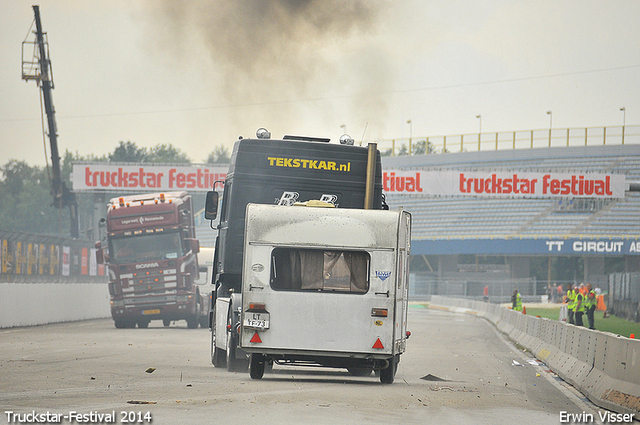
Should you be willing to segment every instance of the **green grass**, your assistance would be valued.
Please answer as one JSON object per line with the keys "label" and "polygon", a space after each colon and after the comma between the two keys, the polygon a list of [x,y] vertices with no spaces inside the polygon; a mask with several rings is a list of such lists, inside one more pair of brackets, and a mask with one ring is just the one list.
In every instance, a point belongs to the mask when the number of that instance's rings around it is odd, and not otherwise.
{"label": "green grass", "polygon": [[[636,323],[631,321],[614,316],[610,316],[607,318],[603,318],[603,312],[599,311],[595,311],[595,326],[596,330],[610,332],[619,335],[627,337],[631,334],[635,334],[636,338],[640,338],[640,323]],[[556,308],[527,308],[527,315],[538,316],[554,320],[558,320],[559,316],[560,307]],[[584,315],[583,318],[584,324],[588,326],[586,315]]]}

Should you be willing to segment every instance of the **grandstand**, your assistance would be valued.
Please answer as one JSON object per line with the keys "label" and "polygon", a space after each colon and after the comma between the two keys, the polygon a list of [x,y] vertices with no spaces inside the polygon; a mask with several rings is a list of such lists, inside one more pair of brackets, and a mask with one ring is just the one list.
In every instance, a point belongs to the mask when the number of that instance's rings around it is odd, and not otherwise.
{"label": "grandstand", "polygon": [[[560,274],[553,262],[554,257],[579,258],[580,269],[573,272],[575,282],[584,280],[606,287],[609,271],[626,272],[640,272],[636,241],[640,236],[640,193],[629,191],[640,179],[640,145],[617,145],[543,148],[388,157],[383,157],[383,170],[391,170],[483,172],[520,172],[624,175],[625,185],[624,197],[615,198],[595,197],[480,197],[464,195],[439,196],[387,193],[387,201],[391,208],[402,206],[413,214],[412,242],[413,267],[422,263],[416,257],[424,259],[426,267],[422,281],[435,294],[438,281],[465,282],[465,295],[469,295],[469,282],[475,282],[471,291],[477,295],[485,283],[503,279],[512,282],[511,286],[530,294],[541,293],[554,276]],[[548,261],[548,273],[544,281],[535,278],[531,262]],[[495,267],[488,266],[483,259],[494,256]],[[518,285],[517,280],[532,282],[528,285]],[[501,289],[502,296],[508,291]]]}

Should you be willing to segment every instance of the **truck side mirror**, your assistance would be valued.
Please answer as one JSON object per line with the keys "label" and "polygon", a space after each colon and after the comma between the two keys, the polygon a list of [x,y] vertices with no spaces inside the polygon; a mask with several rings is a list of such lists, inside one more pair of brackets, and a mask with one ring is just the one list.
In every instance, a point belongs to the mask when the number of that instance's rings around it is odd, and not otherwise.
{"label": "truck side mirror", "polygon": [[210,220],[215,220],[217,216],[217,212],[218,206],[219,196],[218,192],[214,191],[209,191],[206,196],[205,215],[205,219]]}

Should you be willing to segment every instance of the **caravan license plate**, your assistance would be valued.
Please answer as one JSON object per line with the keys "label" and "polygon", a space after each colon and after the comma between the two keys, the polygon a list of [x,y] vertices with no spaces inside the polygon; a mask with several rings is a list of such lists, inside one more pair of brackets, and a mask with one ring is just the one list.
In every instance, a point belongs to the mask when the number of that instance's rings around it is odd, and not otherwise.
{"label": "caravan license plate", "polygon": [[269,329],[270,321],[270,313],[261,313],[247,312],[244,317],[244,321],[243,325],[248,328],[260,329],[262,330]]}

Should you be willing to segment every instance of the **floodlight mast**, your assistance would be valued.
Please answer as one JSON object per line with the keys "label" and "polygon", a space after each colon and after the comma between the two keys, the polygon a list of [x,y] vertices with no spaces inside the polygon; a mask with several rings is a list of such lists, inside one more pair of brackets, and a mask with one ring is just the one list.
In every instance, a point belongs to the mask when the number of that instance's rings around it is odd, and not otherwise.
{"label": "floodlight mast", "polygon": [[44,39],[39,10],[39,6],[35,5],[33,7],[35,16],[36,30],[36,42],[38,50],[38,60],[39,66],[36,75],[27,75],[23,72],[22,78],[26,80],[35,79],[42,90],[43,97],[48,125],[48,136],[50,141],[52,166],[52,194],[54,198],[53,205],[57,208],[69,207],[70,217],[70,230],[72,238],[79,238],[78,208],[76,197],[74,192],[67,188],[61,177],[61,172],[60,159],[57,141],[57,128],[55,118],[55,110],[53,104],[51,91],[53,86],[51,67],[50,61]]}

